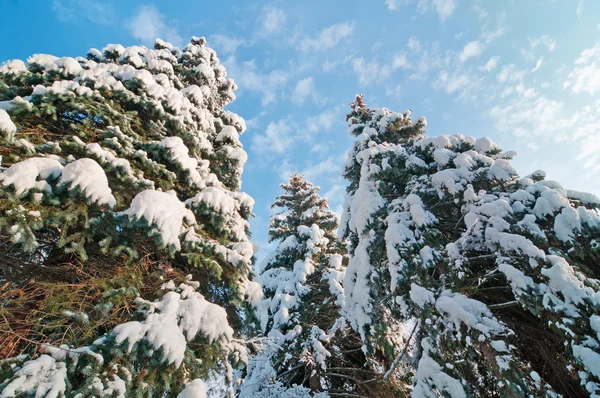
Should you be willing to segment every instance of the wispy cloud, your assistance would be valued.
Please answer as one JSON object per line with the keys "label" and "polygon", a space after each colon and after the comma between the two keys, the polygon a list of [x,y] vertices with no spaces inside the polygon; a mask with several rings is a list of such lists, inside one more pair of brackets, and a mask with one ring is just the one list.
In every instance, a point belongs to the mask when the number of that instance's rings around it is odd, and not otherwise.
{"label": "wispy cloud", "polygon": [[149,5],[145,5],[139,7],[133,17],[128,21],[127,26],[134,38],[148,45],[152,45],[155,39],[160,38],[172,43],[177,46],[181,46],[184,42],[172,23],[167,22],[165,17],[155,6]]}
{"label": "wispy cloud", "polygon": [[489,72],[493,71],[497,66],[500,58],[499,56],[492,56],[485,65],[481,66],[479,69],[484,71]]}
{"label": "wispy cloud", "polygon": [[309,133],[314,133],[327,131],[331,129],[335,124],[341,120],[340,109],[335,107],[334,109],[324,111],[324,112],[318,115],[309,117],[307,118],[306,131]]}
{"label": "wispy cloud", "polygon": [[485,47],[480,41],[476,40],[470,42],[466,44],[459,56],[460,61],[463,62],[467,61],[470,58],[479,56],[483,51]]}
{"label": "wispy cloud", "polygon": [[344,39],[352,35],[355,26],[353,22],[347,22],[343,23],[335,24],[323,29],[314,39],[307,38],[302,40],[301,47],[304,51],[314,50],[319,51],[330,49],[334,47]]}
{"label": "wispy cloud", "polygon": [[600,90],[600,40],[594,47],[583,50],[578,58],[575,62],[576,66],[569,74],[564,84],[564,87],[570,87],[573,92],[578,94],[584,92],[586,92],[593,96]]}
{"label": "wispy cloud", "polygon": [[536,49],[539,45],[543,45],[544,46],[551,52],[555,50],[556,48],[556,41],[552,39],[547,35],[544,35],[540,37],[535,39],[529,39],[530,46],[532,49]]}
{"label": "wispy cloud", "polygon": [[262,29],[265,34],[272,34],[277,32],[281,30],[286,20],[286,15],[284,11],[278,8],[271,7],[264,9],[263,15],[261,15],[262,21]]}
{"label": "wispy cloud", "polygon": [[235,53],[238,47],[243,46],[246,44],[244,40],[219,34],[215,34],[210,37],[211,41],[211,45],[220,53],[227,54]]}
{"label": "wispy cloud", "polygon": [[90,22],[98,24],[109,24],[114,20],[115,12],[112,4],[107,1],[81,0],[54,0],[52,3],[52,9],[55,13],[59,21],[64,22],[70,22],[77,23]]}
{"label": "wispy cloud", "polygon": [[543,61],[543,56],[541,56],[538,60],[535,67],[533,68],[531,72],[535,72],[541,68]]}
{"label": "wispy cloud", "polygon": [[352,66],[354,71],[358,78],[359,85],[366,86],[376,82],[381,82],[387,79],[391,75],[392,69],[389,65],[382,65],[375,61],[367,61],[361,57],[352,59]]}
{"label": "wispy cloud", "polygon": [[263,106],[273,103],[278,97],[289,79],[289,73],[280,69],[276,69],[266,72],[259,70],[254,60],[243,62],[239,64],[234,56],[230,56],[225,62],[229,76],[233,77],[240,88],[240,92],[248,91],[257,93],[261,95],[261,102]]}
{"label": "wispy cloud", "polygon": [[458,5],[457,0],[384,0],[385,3],[390,10],[394,11],[399,10],[400,6],[416,3],[418,11],[422,14],[430,10],[432,10],[438,14],[438,16],[442,22],[449,18],[455,11]]}
{"label": "wispy cloud", "polygon": [[314,81],[312,77],[307,77],[307,78],[300,80],[297,84],[292,95],[292,101],[297,104],[303,104],[307,98],[314,94],[315,88]]}
{"label": "wispy cloud", "polygon": [[289,120],[283,119],[276,122],[270,122],[263,134],[255,134],[252,139],[251,144],[251,148],[254,152],[265,155],[283,155],[290,147],[293,141],[292,134],[293,130],[294,130]]}
{"label": "wispy cloud", "polygon": [[388,79],[394,70],[409,68],[410,66],[408,59],[405,53],[397,53],[390,62],[379,62],[375,60],[369,61],[362,57],[357,58],[353,58],[349,60],[356,75],[360,86],[367,86],[376,83],[380,83]]}

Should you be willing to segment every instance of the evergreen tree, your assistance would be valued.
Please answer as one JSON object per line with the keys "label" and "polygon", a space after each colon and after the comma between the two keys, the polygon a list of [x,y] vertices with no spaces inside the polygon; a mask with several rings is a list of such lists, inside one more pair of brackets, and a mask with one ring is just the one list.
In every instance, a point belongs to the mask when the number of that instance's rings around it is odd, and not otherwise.
{"label": "evergreen tree", "polygon": [[239,339],[250,331],[250,303],[261,298],[260,285],[251,281],[253,248],[248,239],[248,221],[254,201],[238,189],[246,156],[238,137],[246,129],[243,119],[222,108],[234,99],[235,85],[203,38],[194,38],[181,50],[157,39],[154,49],[109,45],[100,51],[92,48],[85,59],[36,54],[25,61],[6,61],[0,68],[0,263],[3,285],[0,296],[0,384],[0,396],[204,396],[204,383],[214,372],[225,373],[230,384],[233,364],[246,361],[246,350]]}
{"label": "evergreen tree", "polygon": [[362,337],[368,360],[387,370],[384,379],[397,379],[413,397],[502,397],[557,396],[580,397],[600,394],[600,268],[600,227],[599,200],[593,195],[564,189],[557,182],[544,180],[543,171],[520,179],[509,161],[516,153],[504,152],[488,138],[477,139],[460,135],[428,137],[424,134],[425,118],[411,120],[410,111],[398,114],[387,109],[368,109],[358,95],[347,117],[350,133],[358,138],[348,156],[344,174],[349,183],[339,234],[350,242],[350,258],[343,285],[345,290],[344,314]]}
{"label": "evergreen tree", "polygon": [[338,216],[328,208],[327,201],[318,195],[318,188],[295,173],[287,184],[281,184],[285,194],[276,197],[272,207],[276,210],[270,221],[269,230],[270,240],[278,242],[278,246],[263,262],[263,268],[260,276],[264,292],[262,328],[268,338],[261,350],[250,362],[249,374],[241,390],[241,397],[258,397],[345,396],[352,392],[372,390],[372,386],[361,387],[360,381],[375,377],[373,372],[364,366],[364,357],[360,349],[360,337],[347,327],[340,313],[344,298],[341,285],[347,260],[345,248],[336,238],[335,234],[339,221]]}

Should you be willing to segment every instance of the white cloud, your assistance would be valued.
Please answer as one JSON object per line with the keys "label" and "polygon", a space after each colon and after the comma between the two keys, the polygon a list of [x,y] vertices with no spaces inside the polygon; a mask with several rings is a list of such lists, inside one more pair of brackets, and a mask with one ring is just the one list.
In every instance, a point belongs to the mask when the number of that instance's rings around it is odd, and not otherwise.
{"label": "white cloud", "polygon": [[587,92],[593,96],[598,91],[600,91],[600,41],[594,47],[583,50],[578,58],[575,62],[576,65],[583,65],[574,68],[569,74],[564,84],[565,87],[570,87],[573,92],[578,94],[583,92]]}
{"label": "white cloud", "polygon": [[308,77],[299,81],[296,86],[292,95],[292,101],[297,104],[303,104],[307,98],[313,94],[315,90],[314,81],[312,77]]}
{"label": "white cloud", "polygon": [[289,74],[283,70],[277,69],[267,72],[260,72],[254,61],[255,60],[243,62],[238,66],[235,57],[231,56],[224,62],[227,67],[228,75],[232,77],[238,85],[241,92],[250,91],[260,93],[262,97],[261,101],[263,106],[268,105],[276,100],[279,94],[283,89],[289,79]]}
{"label": "white cloud", "polygon": [[480,41],[476,40],[468,43],[465,46],[459,56],[460,61],[463,62],[467,61],[470,58],[479,56],[484,50],[484,45]]}
{"label": "white cloud", "polygon": [[496,56],[492,56],[485,65],[481,66],[479,69],[487,72],[491,72],[492,71],[497,67],[500,57]]}
{"label": "white cloud", "polygon": [[400,98],[402,94],[402,89],[400,85],[396,85],[398,86],[390,87],[386,87],[386,96],[389,97],[396,98]]}
{"label": "white cloud", "polygon": [[87,0],[54,0],[52,3],[52,9],[55,13],[59,21],[64,22],[83,22],[88,21],[99,24],[109,24],[114,18],[114,10],[111,4],[99,1]]}
{"label": "white cloud", "polygon": [[293,141],[291,136],[292,128],[289,121],[284,119],[282,119],[276,122],[270,122],[266,129],[264,134],[257,134],[253,136],[251,143],[251,149],[260,154],[271,154],[282,155],[289,149]]}
{"label": "white cloud", "polygon": [[432,0],[432,4],[435,10],[442,21],[446,20],[447,18],[451,16],[457,7],[457,3],[456,0]]}
{"label": "white cloud", "polygon": [[531,72],[535,72],[541,68],[543,60],[543,56],[541,56],[538,60],[535,67],[534,68]]}
{"label": "white cloud", "polygon": [[128,28],[135,39],[139,40],[145,44],[152,45],[155,39],[160,38],[172,43],[177,46],[181,46],[183,42],[182,38],[173,27],[167,26],[164,15],[160,13],[156,7],[151,5],[147,6],[139,6],[135,15],[131,18],[127,24]]}
{"label": "white cloud", "polygon": [[284,24],[286,19],[286,16],[283,10],[276,8],[270,8],[269,10],[265,9],[265,14],[263,17],[262,28],[263,26],[263,32],[267,34],[272,34],[280,31]]}
{"label": "white cloud", "polygon": [[325,111],[318,115],[307,118],[306,131],[310,133],[314,133],[326,131],[330,130],[337,121],[341,120],[340,117],[339,107],[334,109]]}
{"label": "white cloud", "polygon": [[439,72],[438,78],[434,84],[435,87],[443,89],[447,94],[451,94],[458,93],[463,94],[467,92],[470,88],[472,83],[474,83],[472,76],[459,72],[455,72],[451,74],[447,70],[443,70]]}
{"label": "white cloud", "polygon": [[398,10],[400,5],[404,5],[414,3],[416,2],[418,11],[422,13],[432,10],[437,13],[441,21],[444,21],[454,13],[458,5],[457,0],[384,0],[385,3],[390,10],[394,11]]}
{"label": "white cloud", "polygon": [[518,81],[522,81],[526,73],[526,70],[518,70],[514,64],[510,64],[502,67],[501,71],[497,75],[497,80],[500,82],[505,82],[509,81],[513,82]]}
{"label": "white cloud", "polygon": [[489,14],[482,6],[481,8],[481,0],[475,0],[475,1],[472,8],[475,12],[480,20],[485,20],[488,18]]}
{"label": "white cloud", "polygon": [[502,36],[505,34],[505,30],[504,23],[506,19],[506,12],[501,12],[498,16],[495,28],[490,28],[491,21],[489,19],[489,14],[484,10],[480,8],[479,9],[474,6],[474,8],[478,13],[480,20],[484,21],[481,30],[481,39],[483,39],[486,44],[490,44],[493,40]]}
{"label": "white cloud", "polygon": [[392,66],[394,69],[401,68],[405,68],[409,67],[409,63],[407,57],[405,53],[399,53],[394,56]]}
{"label": "white cloud", "polygon": [[354,22],[344,22],[346,23],[341,23],[330,26],[322,30],[316,38],[312,39],[307,38],[302,41],[302,49],[306,51],[312,50],[321,51],[335,47],[340,41],[348,37],[353,33],[354,27]]}
{"label": "white cloud", "polygon": [[[280,165],[276,167],[272,170],[277,172],[280,179],[284,181],[289,181],[291,175],[292,175],[299,170],[298,169],[296,165],[292,164],[289,163],[288,159],[284,158]],[[271,211],[273,210],[272,208]]]}
{"label": "white cloud", "polygon": [[339,63],[335,61],[331,62],[328,60],[327,60],[323,63],[322,68],[324,72],[328,72],[332,71],[337,65]]}
{"label": "white cloud", "polygon": [[318,179],[324,175],[334,175],[338,176],[341,174],[343,165],[347,155],[345,151],[336,155],[334,155],[314,165],[310,164],[298,173],[305,177],[309,181],[315,182]]}
{"label": "white cloud", "polygon": [[563,134],[575,126],[580,118],[580,114],[574,114],[569,117],[564,115],[566,114],[564,104],[558,101],[550,99],[540,93],[532,87],[528,87],[521,83],[515,87],[514,91],[515,95],[507,103],[494,106],[489,113],[496,122],[496,128],[500,131],[506,132],[511,131],[518,136],[539,136],[544,135],[556,138],[559,134]]}
{"label": "white cloud", "polygon": [[397,69],[405,69],[410,67],[406,54],[402,53],[397,53],[393,58],[390,64],[381,64],[375,60],[371,61],[367,61],[363,57],[350,59],[354,71],[358,78],[359,84],[361,86],[366,86],[375,83],[384,81],[389,78],[393,71]]}
{"label": "white cloud", "polygon": [[335,173],[337,174],[341,173],[342,162],[337,162],[336,157],[332,157],[314,165],[309,166],[301,171],[300,174],[304,176],[306,180],[310,181],[314,181],[320,177],[325,174]]}
{"label": "white cloud", "polygon": [[410,49],[415,52],[419,52],[421,47],[419,40],[415,37],[411,35],[409,38],[407,45],[409,49]]}
{"label": "white cloud", "polygon": [[529,39],[530,46],[532,49],[536,49],[539,45],[543,45],[551,52],[555,50],[556,48],[556,41],[552,39],[547,35],[544,35],[536,39]]}
{"label": "white cloud", "polygon": [[238,47],[245,45],[245,41],[244,40],[226,36],[218,34],[211,36],[211,43],[215,43],[214,44],[215,49],[221,53],[226,54],[235,53]]}
{"label": "white cloud", "polygon": [[358,78],[359,85],[366,86],[376,82],[380,82],[386,80],[391,74],[392,68],[386,65],[381,65],[375,61],[369,62],[362,58],[352,58],[352,67]]}
{"label": "white cloud", "polygon": [[533,61],[534,57],[535,57],[534,53],[523,48],[520,51],[522,56],[528,61]]}
{"label": "white cloud", "polygon": [[584,0],[579,0],[576,10],[576,14],[578,18],[582,18],[581,17],[583,13],[583,6]]}
{"label": "white cloud", "polygon": [[311,153],[324,154],[328,152],[329,150],[329,146],[325,144],[321,143],[316,143],[318,144],[314,144],[311,149]]}
{"label": "white cloud", "polygon": [[427,43],[429,42],[421,43],[412,36],[409,40],[409,47],[416,48],[413,51],[419,55],[419,59],[417,61],[413,61],[411,70],[412,72],[409,77],[412,80],[426,80],[430,78],[429,71],[433,69],[437,69],[450,66],[454,60],[450,57],[448,52],[441,54],[439,42]]}
{"label": "white cloud", "polygon": [[398,9],[399,7],[399,0],[384,0],[385,3],[390,10],[394,11]]}

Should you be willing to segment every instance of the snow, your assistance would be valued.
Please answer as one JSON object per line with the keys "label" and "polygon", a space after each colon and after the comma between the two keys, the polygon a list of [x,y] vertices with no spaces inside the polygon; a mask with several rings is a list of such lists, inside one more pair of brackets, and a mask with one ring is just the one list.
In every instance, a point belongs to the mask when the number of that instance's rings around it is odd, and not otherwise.
{"label": "snow", "polygon": [[35,147],[34,145],[25,139],[21,138],[15,142],[16,146],[22,147],[26,149],[28,153],[34,153],[36,152]]}
{"label": "snow", "polygon": [[496,159],[490,169],[490,172],[495,179],[502,181],[508,181],[512,178],[518,175],[517,171],[507,160],[501,159]]}
{"label": "snow", "polygon": [[370,245],[370,239],[362,239],[359,243],[355,250],[354,256],[350,258],[343,284],[346,295],[346,299],[344,311],[349,322],[355,330],[359,331],[364,341],[365,337],[365,326],[371,324],[371,313],[373,306],[370,294],[370,277],[372,270],[368,253],[368,249]]}
{"label": "snow", "polygon": [[488,242],[497,244],[496,245],[500,248],[506,251],[525,254],[531,257],[535,257],[544,258],[545,254],[542,250],[538,248],[528,239],[520,235],[503,232],[501,232],[496,228],[489,226],[485,230],[485,238]]}
{"label": "snow", "polygon": [[4,109],[0,109],[0,131],[7,141],[12,142],[14,139],[14,135],[17,131],[17,129],[10,117]]}
{"label": "snow", "polygon": [[174,137],[167,137],[158,144],[168,149],[172,160],[180,165],[185,170],[188,172],[191,180],[197,187],[202,187],[202,177],[198,169],[198,160],[189,156],[189,150],[180,137],[172,136]]}
{"label": "snow", "polygon": [[532,234],[543,239],[547,239],[545,233],[541,230],[540,226],[536,223],[536,219],[535,215],[531,214],[526,214],[521,221],[519,221],[516,225],[524,228],[528,230]]}
{"label": "snow", "polygon": [[500,149],[490,138],[486,137],[483,137],[476,140],[474,145],[474,149],[479,152],[485,153],[487,154],[488,153],[500,151]]}
{"label": "snow", "polygon": [[46,63],[46,70],[53,70],[58,72],[64,75],[71,75],[76,76],[82,72],[82,67],[76,59],[69,57],[62,57],[64,58],[57,59],[51,63]]}
{"label": "snow", "polygon": [[345,274],[345,269],[342,264],[342,256],[338,254],[334,254],[329,259],[329,268],[324,272],[323,279],[327,281],[329,286],[329,291],[336,299],[335,303],[341,308],[344,306],[344,288],[342,284]]}
{"label": "snow", "polygon": [[[119,158],[112,152],[108,150],[103,148],[97,143],[92,143],[85,146],[88,153],[96,155],[100,160],[107,163],[112,165],[114,167],[118,167],[123,169],[127,175],[132,175],[131,165],[127,159]],[[80,141],[78,137],[73,137],[74,140],[77,139]]]}
{"label": "snow", "polygon": [[[467,396],[459,380],[453,378],[443,371],[442,366],[437,363],[430,355],[430,343],[429,338],[424,338],[422,343],[423,347],[423,355],[419,361],[417,371],[413,381],[415,384],[411,396],[415,398],[441,396],[444,392],[449,396],[455,398],[466,398]],[[432,392],[432,386],[441,392],[441,394]]]}
{"label": "snow", "polygon": [[[547,258],[553,267],[541,269],[541,273],[548,278],[548,285],[551,291],[545,293],[544,298],[545,305],[551,301],[558,305],[558,310],[562,310],[574,316],[578,313],[575,306],[580,305],[584,305],[589,302],[595,305],[600,305],[600,292],[595,291],[591,287],[585,286],[584,282],[577,277],[573,268],[564,258],[554,255],[548,255]],[[564,302],[557,297],[554,293],[560,293],[564,300]]]}
{"label": "snow", "polygon": [[360,233],[364,232],[371,218],[372,214],[382,207],[385,203],[383,199],[377,191],[374,182],[368,181],[363,181],[356,192],[351,198],[350,208],[346,212],[352,216],[348,222],[350,230]]}
{"label": "snow", "polygon": [[89,158],[81,158],[70,163],[65,166],[59,181],[59,185],[65,185],[69,184],[68,189],[71,190],[77,188],[93,203],[104,204],[114,208],[116,201],[108,184],[108,181],[103,169],[97,162]]}
{"label": "snow", "polygon": [[498,270],[504,274],[510,283],[515,294],[518,297],[524,294],[528,289],[536,287],[535,286],[532,278],[527,276],[521,271],[512,266],[513,265],[503,263],[498,266]]}
{"label": "snow", "polygon": [[108,44],[108,45],[104,47],[100,52],[104,54],[109,53],[115,53],[119,56],[123,54],[125,52],[125,48],[122,45],[118,44]]}
{"label": "snow", "polygon": [[66,389],[67,368],[65,363],[57,361],[50,356],[44,354],[33,360],[28,361],[18,370],[15,373],[16,378],[6,385],[2,391],[1,398],[11,398],[22,395],[22,393],[36,397],[57,398],[64,396]]}
{"label": "snow", "polygon": [[575,237],[576,233],[581,230],[581,222],[578,211],[571,207],[566,207],[562,209],[561,213],[556,216],[554,224],[554,230],[556,234],[557,238],[564,242],[571,242]]}
{"label": "snow", "polygon": [[436,148],[433,153],[433,155],[435,162],[439,164],[441,166],[446,166],[449,162],[456,154],[452,151],[445,148]]}
{"label": "snow", "polygon": [[197,207],[201,204],[205,205],[222,214],[234,214],[235,211],[239,209],[239,206],[235,199],[225,191],[216,187],[206,187],[192,198],[187,200],[186,203],[193,207]]}
{"label": "snow", "polygon": [[486,335],[493,332],[496,333],[503,331],[502,325],[497,321],[488,308],[486,304],[468,297],[464,295],[446,290],[440,296],[435,303],[435,306],[438,311],[445,314],[446,318],[454,325],[455,330],[459,331],[462,323],[469,327],[478,330]]}
{"label": "snow", "polygon": [[[0,174],[0,180],[3,186],[13,185],[16,195],[20,195],[27,194],[29,190],[34,189],[45,191],[51,191],[51,187],[45,180],[49,178],[57,178],[61,175],[63,168],[59,161],[49,158],[34,157],[14,164],[4,172]],[[42,180],[37,181],[38,177]]]}
{"label": "snow", "polygon": [[206,398],[206,393],[205,386],[204,382],[200,379],[195,379],[186,385],[184,389],[177,396],[177,398]]}
{"label": "snow", "polygon": [[233,336],[233,329],[229,326],[225,309],[215,304],[206,301],[200,293],[194,291],[193,287],[188,284],[181,284],[176,291],[168,291],[159,302],[152,303],[138,299],[141,303],[149,307],[149,313],[144,321],[133,321],[116,326],[111,333],[114,337],[117,344],[127,342],[128,351],[131,351],[136,344],[143,340],[147,341],[154,349],[160,352],[163,361],[179,367],[183,362],[188,342],[193,341],[199,333],[207,338],[210,343],[217,342],[224,348],[234,349],[230,343]]}
{"label": "snow", "polygon": [[434,174],[431,178],[431,182],[434,187],[438,189],[439,195],[442,196],[445,194],[444,189],[448,191],[449,193],[454,195],[463,190],[463,186],[458,182],[462,179],[458,173],[456,169],[445,169]]}
{"label": "snow", "polygon": [[598,315],[592,315],[590,318],[590,325],[592,329],[593,330],[597,333],[597,337],[600,342],[600,316]]}
{"label": "snow", "polygon": [[584,204],[593,205],[600,205],[600,200],[596,195],[589,193],[576,191],[574,190],[567,190],[567,197],[570,198],[578,200],[582,203]]}
{"label": "snow", "polygon": [[27,68],[25,64],[22,60],[11,60],[4,62],[0,66],[0,74],[19,74],[27,71]]}
{"label": "snow", "polygon": [[185,207],[184,203],[181,202],[174,191],[163,192],[152,190],[145,190],[136,195],[132,201],[129,208],[121,213],[126,216],[131,220],[135,219],[138,220],[144,219],[146,223],[154,227],[152,232],[159,235],[163,246],[172,245],[176,250],[181,250],[181,244],[178,236],[187,230],[185,223],[188,225],[195,225],[196,221],[193,212]]}
{"label": "snow", "polygon": [[501,340],[493,340],[495,341],[490,341],[490,344],[495,351],[500,352],[509,352],[509,350],[507,346],[505,341]]}
{"label": "snow", "polygon": [[31,66],[35,66],[40,68],[43,70],[47,68],[52,67],[60,59],[57,57],[52,55],[44,54],[35,54],[28,58],[27,62],[31,70]]}
{"label": "snow", "polygon": [[430,304],[435,304],[435,298],[433,292],[430,291],[414,283],[411,283],[410,297],[413,302],[421,308],[424,308],[425,304],[429,303]]}
{"label": "snow", "polygon": [[573,345],[572,350],[573,350],[573,354],[584,366],[587,371],[600,378],[600,354],[589,348],[581,345]]}
{"label": "snow", "polygon": [[232,126],[224,126],[220,133],[217,136],[215,140],[217,142],[227,141],[228,140],[234,142],[239,142],[239,135],[236,129]]}

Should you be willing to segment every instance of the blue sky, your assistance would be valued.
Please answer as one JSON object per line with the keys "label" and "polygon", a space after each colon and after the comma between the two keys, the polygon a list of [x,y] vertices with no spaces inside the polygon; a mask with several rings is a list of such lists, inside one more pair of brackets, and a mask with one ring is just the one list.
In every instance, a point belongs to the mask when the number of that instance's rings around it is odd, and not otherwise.
{"label": "blue sky", "polygon": [[239,87],[236,101],[227,107],[247,119],[248,129],[241,139],[249,155],[243,178],[243,189],[256,199],[255,216],[252,222],[253,240],[261,244],[260,256],[270,249],[266,242],[269,207],[280,183],[296,170],[321,187],[333,208],[341,209],[345,185],[340,175],[346,152],[352,141],[346,132],[344,116],[356,93],[363,93],[368,107],[384,106],[398,112],[410,108],[415,116],[427,116],[429,135],[458,134],[490,137],[504,149],[519,152],[514,162],[522,176],[540,168],[565,187],[600,194],[600,2],[591,0],[528,0],[524,1],[432,0],[296,1],[157,1],[153,2],[96,0],[4,0],[0,7],[0,60],[25,59],[36,52],[72,56],[85,55],[89,47],[101,48],[108,43],[152,45],[156,36],[183,46],[192,35],[205,36]]}

